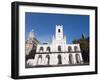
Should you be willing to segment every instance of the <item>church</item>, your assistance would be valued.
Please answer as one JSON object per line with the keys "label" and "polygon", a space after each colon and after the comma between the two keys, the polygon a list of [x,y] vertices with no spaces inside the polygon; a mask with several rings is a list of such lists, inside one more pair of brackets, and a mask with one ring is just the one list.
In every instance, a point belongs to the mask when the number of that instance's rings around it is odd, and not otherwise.
{"label": "church", "polygon": [[37,44],[36,51],[34,59],[31,59],[27,60],[27,64],[33,66],[52,66],[67,65],[72,65],[79,64],[83,64],[82,53],[81,54],[80,44],[68,44],[66,41],[66,36],[64,36],[63,31],[63,25],[56,25],[55,29],[55,33],[52,38],[52,42],[50,43],[42,43],[44,44],[39,43]]}

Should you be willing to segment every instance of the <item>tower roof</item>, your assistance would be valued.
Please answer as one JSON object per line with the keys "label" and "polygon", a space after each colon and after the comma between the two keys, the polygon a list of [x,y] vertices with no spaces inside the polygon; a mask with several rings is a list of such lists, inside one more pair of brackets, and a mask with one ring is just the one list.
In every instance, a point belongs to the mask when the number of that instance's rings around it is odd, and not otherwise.
{"label": "tower roof", "polygon": [[63,25],[56,25],[56,28],[63,28]]}

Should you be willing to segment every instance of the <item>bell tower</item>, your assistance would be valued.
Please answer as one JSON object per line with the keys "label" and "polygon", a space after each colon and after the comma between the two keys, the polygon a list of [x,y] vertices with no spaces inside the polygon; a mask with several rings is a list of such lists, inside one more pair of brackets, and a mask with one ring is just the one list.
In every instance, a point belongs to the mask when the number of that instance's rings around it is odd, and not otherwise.
{"label": "bell tower", "polygon": [[63,25],[56,25],[56,29],[55,36],[56,40],[62,40],[63,38]]}

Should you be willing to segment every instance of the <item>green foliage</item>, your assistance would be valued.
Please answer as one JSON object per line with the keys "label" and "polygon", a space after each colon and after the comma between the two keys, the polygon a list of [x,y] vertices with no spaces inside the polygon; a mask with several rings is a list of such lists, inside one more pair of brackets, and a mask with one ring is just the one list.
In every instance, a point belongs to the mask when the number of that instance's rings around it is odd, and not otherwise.
{"label": "green foliage", "polygon": [[80,41],[80,44],[81,50],[88,50],[88,42],[84,39]]}
{"label": "green foliage", "polygon": [[82,33],[82,37],[79,39],[77,39],[73,40],[73,43],[76,44],[80,44],[80,48],[81,48],[82,55],[84,62],[89,63],[89,37],[85,37]]}
{"label": "green foliage", "polygon": [[89,49],[89,37],[84,37],[83,33],[82,35],[82,38],[73,40],[74,45],[75,44],[79,43],[77,44],[80,44],[81,51],[85,51],[83,50],[88,51]]}

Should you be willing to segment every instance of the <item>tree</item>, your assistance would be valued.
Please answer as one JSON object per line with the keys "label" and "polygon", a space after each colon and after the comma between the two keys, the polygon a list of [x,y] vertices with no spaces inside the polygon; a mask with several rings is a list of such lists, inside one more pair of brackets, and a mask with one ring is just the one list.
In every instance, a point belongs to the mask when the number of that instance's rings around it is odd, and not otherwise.
{"label": "tree", "polygon": [[76,39],[72,41],[74,42],[72,43],[77,44],[77,43],[80,44],[80,46],[82,54],[83,59],[85,63],[89,63],[89,37],[85,37],[82,33],[82,37],[80,39]]}

